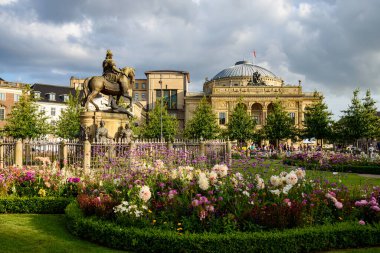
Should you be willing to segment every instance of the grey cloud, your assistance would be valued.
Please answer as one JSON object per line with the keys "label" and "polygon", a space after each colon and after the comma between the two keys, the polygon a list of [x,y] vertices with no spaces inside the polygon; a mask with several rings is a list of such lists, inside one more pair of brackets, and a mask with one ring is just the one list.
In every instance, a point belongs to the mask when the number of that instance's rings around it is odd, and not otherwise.
{"label": "grey cloud", "polygon": [[[112,49],[118,66],[130,65],[135,67],[139,78],[144,77],[144,71],[155,69],[172,69],[189,71],[192,79],[191,89],[200,90],[205,77],[211,78],[221,70],[243,59],[252,60],[251,52],[255,49],[257,53],[256,64],[261,64],[285,79],[286,83],[294,83],[303,78],[306,90],[320,89],[326,93],[351,95],[354,88],[360,85],[362,89],[371,88],[375,96],[378,91],[380,76],[377,69],[380,63],[380,50],[378,26],[380,19],[376,12],[380,6],[380,2],[375,0],[361,1],[328,0],[324,1],[300,0],[253,1],[249,0],[228,1],[218,0],[200,0],[199,5],[191,1],[166,0],[138,1],[71,0],[67,1],[30,0],[4,7],[0,14],[0,19],[6,15],[14,19],[15,26],[34,23],[40,25],[38,29],[46,29],[50,32],[57,33],[58,39],[42,36],[31,36],[27,38],[0,23],[0,32],[2,36],[0,43],[0,77],[9,76],[21,76],[23,80],[28,79],[32,82],[67,84],[71,75],[82,77],[99,74],[106,49]],[[68,24],[88,25],[88,29],[60,38],[60,33],[67,33]],[[302,16],[299,12],[299,6],[311,5],[311,11]]]}

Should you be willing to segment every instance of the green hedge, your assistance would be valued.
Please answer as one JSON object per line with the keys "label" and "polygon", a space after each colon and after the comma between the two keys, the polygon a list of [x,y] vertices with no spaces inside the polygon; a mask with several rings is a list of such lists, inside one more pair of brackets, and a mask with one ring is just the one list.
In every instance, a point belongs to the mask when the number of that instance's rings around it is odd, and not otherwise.
{"label": "green hedge", "polygon": [[85,239],[113,248],[129,250],[136,252],[215,252],[219,253],[230,252],[306,252],[326,250],[336,248],[350,248],[371,246],[380,244],[380,224],[362,226],[354,222],[348,222],[336,224],[280,231],[268,232],[245,233],[239,232],[227,234],[203,233],[205,234],[186,234],[180,235],[173,231],[169,231],[150,228],[151,229],[125,228],[109,221],[105,221],[95,217],[84,217],[76,202],[72,202],[66,209],[66,215],[68,218],[68,228],[73,234]]}
{"label": "green hedge", "polygon": [[332,165],[328,167],[322,167],[318,164],[314,163],[310,163],[285,159],[283,163],[287,165],[297,166],[302,167],[306,169],[313,170],[311,169],[320,170],[330,171],[343,172],[347,172],[363,174],[376,174],[380,175],[380,166],[377,164],[369,165],[371,164],[358,165],[360,164],[338,164]]}
{"label": "green hedge", "polygon": [[54,214],[63,213],[66,207],[72,200],[72,199],[60,197],[59,198],[47,197],[33,197],[29,198],[25,197],[0,197],[0,213],[26,213],[49,214]]}

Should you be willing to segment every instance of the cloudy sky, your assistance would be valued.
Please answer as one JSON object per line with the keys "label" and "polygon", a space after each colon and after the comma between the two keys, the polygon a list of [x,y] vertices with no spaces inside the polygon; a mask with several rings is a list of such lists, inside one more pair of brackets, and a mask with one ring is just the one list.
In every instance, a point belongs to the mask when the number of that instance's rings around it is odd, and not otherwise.
{"label": "cloudy sky", "polygon": [[[376,0],[215,0],[109,0],[0,0],[0,77],[8,81],[31,83],[43,83],[69,86],[70,76],[85,77],[102,74],[101,64],[107,49],[112,49],[118,67],[131,66],[136,68],[138,78],[145,78],[144,72],[149,70],[168,69],[189,71],[191,80],[190,91],[201,91],[205,77],[211,78],[224,68],[231,66],[237,61],[245,59],[268,69],[285,80],[286,84],[296,84],[302,79],[304,91],[323,91],[330,110],[338,117],[349,104],[354,88],[360,88],[362,97],[366,89],[370,89],[380,109],[380,14],[380,1]],[[257,57],[253,60],[252,53],[254,49]]]}

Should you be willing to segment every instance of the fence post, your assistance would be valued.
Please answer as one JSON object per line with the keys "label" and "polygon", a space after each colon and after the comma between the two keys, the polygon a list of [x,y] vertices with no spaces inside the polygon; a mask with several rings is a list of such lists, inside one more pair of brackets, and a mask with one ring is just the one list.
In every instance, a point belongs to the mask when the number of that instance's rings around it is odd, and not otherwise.
{"label": "fence post", "polygon": [[227,140],[227,145],[226,149],[227,153],[226,151],[227,155],[226,153],[227,157],[227,164],[230,168],[232,164],[232,153],[231,148],[232,150],[232,145],[230,140]]}
{"label": "fence post", "polygon": [[87,140],[86,139],[83,143],[84,147],[83,148],[84,153],[83,168],[85,172],[89,172],[89,170],[91,166],[91,143]]}
{"label": "fence post", "polygon": [[200,140],[200,155],[204,157],[205,155],[205,144],[203,140]]}
{"label": "fence post", "polygon": [[3,138],[0,138],[0,169],[3,169],[4,167],[4,149]]}
{"label": "fence post", "polygon": [[61,140],[60,147],[60,168],[62,168],[67,164],[68,160],[68,151],[66,142],[63,140],[62,142]]}
{"label": "fence post", "polygon": [[168,151],[174,150],[173,149],[173,143],[170,141],[167,142],[167,147]]}
{"label": "fence post", "polygon": [[22,167],[23,165],[23,146],[22,141],[23,140],[19,139],[16,141],[15,150],[15,162],[16,166],[18,166]]}

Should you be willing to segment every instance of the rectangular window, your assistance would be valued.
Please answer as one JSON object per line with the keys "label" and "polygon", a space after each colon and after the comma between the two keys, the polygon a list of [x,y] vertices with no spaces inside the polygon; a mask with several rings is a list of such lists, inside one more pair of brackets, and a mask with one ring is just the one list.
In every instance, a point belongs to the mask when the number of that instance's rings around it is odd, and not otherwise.
{"label": "rectangular window", "polygon": [[146,89],[146,84],[144,83],[142,83],[142,89]]}
{"label": "rectangular window", "polygon": [[171,90],[170,105],[170,109],[177,109],[177,90]]}
{"label": "rectangular window", "polygon": [[49,100],[51,101],[55,101],[55,93],[49,93],[48,97],[49,95]]}
{"label": "rectangular window", "polygon": [[68,102],[69,100],[69,95],[65,94],[63,96],[63,100],[64,102]]}
{"label": "rectangular window", "polygon": [[6,100],[6,94],[4,93],[0,93],[0,100]]}
{"label": "rectangular window", "polygon": [[134,97],[134,101],[139,101],[139,93],[135,93]]}
{"label": "rectangular window", "polygon": [[139,89],[139,85],[136,81],[135,85],[135,89]]}
{"label": "rectangular window", "polygon": [[292,120],[293,124],[295,124],[295,113],[294,112],[290,112],[289,115],[289,116]]}
{"label": "rectangular window", "polygon": [[219,124],[221,125],[225,125],[226,123],[226,113],[224,112],[220,112],[219,115]]}
{"label": "rectangular window", "polygon": [[3,121],[5,118],[5,108],[0,108],[0,121]]}
{"label": "rectangular window", "polygon": [[17,102],[19,101],[20,95],[18,94],[14,94],[14,101]]}
{"label": "rectangular window", "polygon": [[35,91],[34,94],[34,98],[39,99],[40,97],[40,92]]}
{"label": "rectangular window", "polygon": [[56,109],[57,108],[53,107],[51,109],[51,116],[55,116],[56,114]]}
{"label": "rectangular window", "polygon": [[[177,90],[162,90],[164,102],[167,109],[177,109]],[[156,90],[156,99],[162,98],[161,97],[161,90]]]}
{"label": "rectangular window", "polygon": [[141,99],[142,101],[146,101],[145,93],[142,93],[141,95]]}

